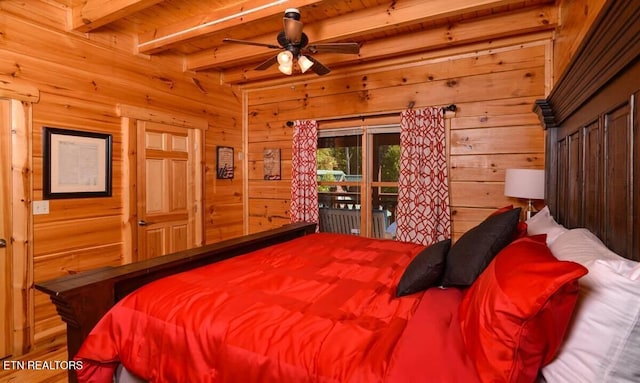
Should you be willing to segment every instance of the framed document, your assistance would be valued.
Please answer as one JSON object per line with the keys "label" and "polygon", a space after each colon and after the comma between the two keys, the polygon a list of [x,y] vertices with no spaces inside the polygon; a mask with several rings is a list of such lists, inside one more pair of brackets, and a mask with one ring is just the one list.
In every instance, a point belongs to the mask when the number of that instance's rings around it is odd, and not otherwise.
{"label": "framed document", "polygon": [[234,149],[231,147],[221,146],[217,146],[216,166],[217,170],[217,179],[234,179]]}
{"label": "framed document", "polygon": [[112,195],[112,135],[97,133],[56,128],[45,127],[43,145],[43,199],[107,197]]}

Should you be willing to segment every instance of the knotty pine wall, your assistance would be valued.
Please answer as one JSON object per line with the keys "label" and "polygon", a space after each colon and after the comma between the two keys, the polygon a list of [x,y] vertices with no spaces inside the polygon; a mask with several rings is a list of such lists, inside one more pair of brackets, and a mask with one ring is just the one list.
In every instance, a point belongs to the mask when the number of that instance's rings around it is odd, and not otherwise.
{"label": "knotty pine wall", "polygon": [[[448,121],[450,192],[454,239],[482,220],[495,208],[507,204],[524,205],[523,201],[504,197],[504,169],[509,168],[544,168],[544,131],[532,110],[535,99],[546,97],[555,82],[570,65],[572,58],[605,4],[603,0],[558,1],[559,18],[555,31],[547,33],[523,34],[510,38],[492,39],[456,48],[442,49],[387,62],[377,66],[360,65],[358,70],[349,72],[334,70],[327,79],[310,78],[300,81],[291,80],[245,89],[247,116],[248,189],[246,194],[249,233],[259,231],[289,222],[292,129],[286,126],[286,121],[300,119],[330,119],[343,116],[364,116],[402,110],[413,102],[415,108],[456,104],[459,110]],[[265,148],[281,148],[282,181],[264,181],[262,154]],[[373,125],[399,122],[399,118],[366,118],[361,119],[361,124]],[[320,123],[320,129],[354,125],[353,121],[340,123],[330,122]],[[425,40],[436,46],[447,46],[438,42],[448,36],[426,35]],[[490,31],[492,27],[488,24],[482,29]]]}
{"label": "knotty pine wall", "polygon": [[[242,181],[242,166],[237,166],[235,180],[215,180],[215,145],[232,146],[238,151],[242,148],[241,99],[238,92],[220,84],[218,76],[183,72],[180,62],[169,57],[165,60],[133,55],[129,41],[112,32],[94,33],[91,41],[74,34],[63,32],[66,15],[62,9],[41,2],[29,4],[28,10],[20,8],[18,2],[0,4],[0,76],[32,85],[41,91],[39,101],[33,104],[32,175],[33,188],[28,198],[42,201],[42,127],[48,126],[108,133],[113,136],[113,197],[103,198],[49,200],[50,214],[33,216],[33,278],[35,282],[98,267],[121,264],[124,259],[130,259],[131,248],[123,242],[124,192],[130,187],[123,177],[123,129],[115,108],[120,103],[183,116],[192,116],[208,120],[209,127],[205,134],[204,240],[209,243],[243,234]],[[25,318],[32,328],[33,348],[41,348],[65,342],[65,328],[48,297],[25,286],[26,305],[35,307],[34,318]]]}
{"label": "knotty pine wall", "polygon": [[[555,84],[569,65],[572,58],[574,56],[588,32],[591,25],[595,22],[598,15],[602,10],[605,4],[604,0],[571,0],[571,1],[559,1],[559,15],[560,21],[554,37],[554,47],[553,64],[554,82]],[[633,1],[627,1],[631,7]]]}
{"label": "knotty pine wall", "polygon": [[[248,118],[248,181],[249,231],[253,232],[280,225],[289,221],[292,139],[292,128],[286,126],[287,120],[318,119],[399,111],[414,103],[414,108],[457,104],[458,111],[448,119],[450,128],[448,133],[450,173],[450,193],[453,217],[454,238],[478,223],[494,209],[508,204],[523,205],[524,202],[503,196],[504,169],[513,167],[544,168],[544,132],[532,108],[536,99],[545,97],[551,48],[550,33],[502,41],[496,41],[437,52],[410,63],[403,63],[377,68],[363,66],[361,70],[348,73],[335,73],[321,80],[314,78],[256,89],[247,90]],[[266,148],[281,148],[283,176],[282,181],[263,181],[262,151]],[[365,118],[362,124],[399,123],[399,116],[383,119]],[[345,126],[360,126],[360,119],[341,123]],[[336,122],[320,123],[320,128],[335,127]]]}
{"label": "knotty pine wall", "polygon": [[[551,49],[552,34],[528,35],[433,52],[375,65],[363,65],[351,72],[336,70],[327,78],[305,77],[304,81],[292,79],[242,90],[221,86],[218,76],[182,72],[181,61],[168,57],[161,60],[144,56],[132,57],[133,41],[110,30],[80,36],[65,32],[66,11],[46,2],[0,2],[0,75],[38,88],[41,100],[33,105],[32,200],[42,200],[42,126],[49,126],[105,132],[114,135],[114,193],[112,198],[104,198],[50,201],[50,215],[33,216],[33,273],[36,281],[103,266],[120,264],[129,250],[122,241],[123,192],[128,186],[123,179],[123,132],[114,108],[120,103],[207,119],[210,127],[205,133],[205,199],[204,203],[205,241],[209,243],[243,234],[243,202],[247,204],[247,226],[251,233],[288,222],[291,145],[291,129],[284,124],[289,120],[400,111],[413,101],[416,106],[458,104],[458,111],[449,121],[451,195],[455,236],[474,225],[494,208],[512,202],[501,194],[505,167],[542,167],[542,131],[530,110],[534,100],[545,95],[553,83],[553,71],[556,75],[568,65],[571,55],[603,1],[583,0],[561,3],[563,14],[556,47]],[[48,299],[30,290],[24,294],[35,309],[35,318],[28,319],[35,341],[33,349],[64,343],[64,328]],[[215,180],[215,145],[233,146],[240,153],[246,139],[246,169],[238,159],[235,180]],[[274,147],[282,148],[283,181],[262,181],[262,149]],[[370,124],[395,122],[366,117],[362,122]],[[242,180],[247,177],[249,187],[243,191]],[[334,127],[336,123],[322,123],[321,127]]]}

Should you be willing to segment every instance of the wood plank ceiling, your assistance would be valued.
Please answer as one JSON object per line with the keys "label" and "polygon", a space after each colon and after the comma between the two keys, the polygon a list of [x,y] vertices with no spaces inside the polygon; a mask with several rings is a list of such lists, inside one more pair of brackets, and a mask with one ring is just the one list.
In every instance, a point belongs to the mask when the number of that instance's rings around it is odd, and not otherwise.
{"label": "wood plank ceiling", "polygon": [[[133,54],[181,57],[185,70],[198,72],[215,71],[221,72],[223,81],[232,84],[242,84],[284,76],[273,66],[265,71],[253,70],[258,65],[279,52],[265,47],[222,43],[223,38],[243,39],[261,43],[277,45],[276,36],[283,28],[282,20],[285,8],[299,8],[305,31],[311,43],[356,42],[361,46],[359,55],[350,54],[318,53],[314,57],[333,70],[471,42],[551,29],[550,19],[556,18],[554,0],[374,0],[206,0],[57,0],[61,5],[67,8],[68,30],[88,36],[105,31],[121,33],[136,41]],[[501,22],[490,24],[485,20],[501,18]],[[510,25],[509,20],[520,20]]]}

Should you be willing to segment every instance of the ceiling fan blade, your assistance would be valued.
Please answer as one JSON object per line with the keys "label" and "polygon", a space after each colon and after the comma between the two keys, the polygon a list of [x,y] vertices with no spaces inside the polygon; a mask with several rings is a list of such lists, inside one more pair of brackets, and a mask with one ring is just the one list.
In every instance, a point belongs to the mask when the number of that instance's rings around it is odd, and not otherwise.
{"label": "ceiling fan blade", "polygon": [[255,70],[265,70],[277,63],[277,55],[270,58],[253,69]]}
{"label": "ceiling fan blade", "polygon": [[312,53],[330,53],[353,54],[358,54],[360,46],[358,43],[328,43],[324,44],[314,44],[307,46],[307,50]]}
{"label": "ceiling fan blade", "polygon": [[330,69],[316,59],[310,56],[306,56],[309,60],[313,62],[314,64],[311,68],[316,74],[321,76],[324,75],[328,74],[330,71]]}
{"label": "ceiling fan blade", "polygon": [[259,46],[274,49],[281,49],[282,47],[272,44],[268,44],[243,40],[233,39],[229,38],[225,38],[224,37],[223,42],[228,43],[232,43],[248,45]]}
{"label": "ceiling fan blade", "polygon": [[303,23],[297,20],[290,18],[283,18],[285,36],[291,43],[296,44],[300,42],[303,28]]}

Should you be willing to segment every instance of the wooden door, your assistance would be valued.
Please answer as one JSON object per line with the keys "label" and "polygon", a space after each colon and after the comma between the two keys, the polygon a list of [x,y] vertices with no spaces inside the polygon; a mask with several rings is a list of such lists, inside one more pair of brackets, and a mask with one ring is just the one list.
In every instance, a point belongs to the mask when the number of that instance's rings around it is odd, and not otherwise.
{"label": "wooden door", "polygon": [[147,121],[139,121],[137,125],[137,176],[138,260],[151,258],[194,247],[202,244],[201,193],[202,178],[201,159],[201,134],[199,130],[183,128]]}
{"label": "wooden door", "polygon": [[10,244],[11,232],[11,163],[12,163],[11,152],[10,101],[0,99],[0,279],[0,310],[3,314],[0,318],[0,359],[10,356],[12,344],[11,343],[12,335],[11,320],[12,316],[11,283],[11,248]]}

